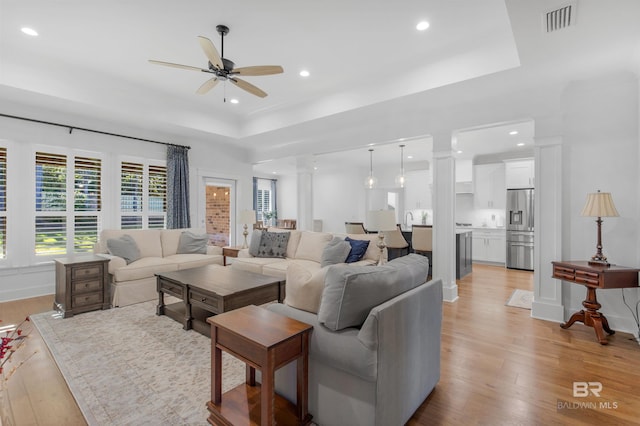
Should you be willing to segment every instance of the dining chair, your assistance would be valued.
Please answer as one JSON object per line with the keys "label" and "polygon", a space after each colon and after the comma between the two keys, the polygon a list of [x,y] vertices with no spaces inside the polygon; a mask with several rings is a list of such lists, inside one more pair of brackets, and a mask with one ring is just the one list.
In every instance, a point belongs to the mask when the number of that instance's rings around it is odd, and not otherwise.
{"label": "dining chair", "polygon": [[346,233],[349,234],[365,234],[367,233],[364,227],[364,223],[362,222],[345,222]]}
{"label": "dining chair", "polygon": [[388,260],[389,260],[409,254],[409,244],[403,235],[401,229],[399,224],[396,229],[392,231],[384,231],[385,243],[388,250]]}
{"label": "dining chair", "polygon": [[432,239],[433,241],[432,233],[433,229],[431,225],[412,225],[412,239],[411,243],[414,253],[426,256],[429,258],[430,265],[432,265]]}

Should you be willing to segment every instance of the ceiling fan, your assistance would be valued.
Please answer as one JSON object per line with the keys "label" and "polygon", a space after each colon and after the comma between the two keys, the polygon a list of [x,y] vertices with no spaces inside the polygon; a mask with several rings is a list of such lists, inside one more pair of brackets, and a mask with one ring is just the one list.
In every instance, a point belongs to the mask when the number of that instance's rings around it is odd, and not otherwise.
{"label": "ceiling fan", "polygon": [[234,62],[224,57],[224,37],[229,33],[229,28],[224,25],[217,25],[216,28],[221,37],[221,47],[222,55],[220,55],[211,40],[203,36],[198,36],[198,41],[208,60],[208,66],[206,69],[197,67],[153,60],[149,60],[150,63],[213,74],[212,78],[206,81],[200,86],[196,92],[198,94],[205,94],[213,88],[221,81],[228,81],[240,88],[256,96],[263,98],[268,94],[254,85],[236,76],[257,76],[278,74],[283,72],[283,67],[276,65],[267,65],[236,68]]}

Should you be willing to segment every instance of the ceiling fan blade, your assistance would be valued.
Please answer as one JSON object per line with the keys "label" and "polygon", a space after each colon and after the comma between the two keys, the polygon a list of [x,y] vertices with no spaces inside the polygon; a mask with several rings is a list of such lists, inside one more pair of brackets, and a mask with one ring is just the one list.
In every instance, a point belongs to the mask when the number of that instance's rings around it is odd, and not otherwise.
{"label": "ceiling fan blade", "polygon": [[276,74],[283,73],[283,69],[281,66],[273,65],[265,65],[261,66],[255,66],[236,68],[233,70],[232,74],[237,74],[243,76],[254,76],[271,75]]}
{"label": "ceiling fan blade", "polygon": [[243,80],[236,78],[228,78],[231,82],[240,88],[256,96],[263,98],[267,96],[267,93],[263,91],[257,87]]}
{"label": "ceiling fan blade", "polygon": [[198,94],[205,94],[217,85],[219,81],[217,77],[214,77],[206,81],[200,86],[196,92]]}
{"label": "ceiling fan blade", "polygon": [[220,69],[224,68],[220,55],[211,40],[203,36],[198,36],[198,40],[202,49],[210,62],[216,67]]}
{"label": "ceiling fan blade", "polygon": [[184,69],[196,71],[207,72],[209,71],[202,68],[184,65],[167,62],[153,60],[149,60],[150,63],[160,65]]}

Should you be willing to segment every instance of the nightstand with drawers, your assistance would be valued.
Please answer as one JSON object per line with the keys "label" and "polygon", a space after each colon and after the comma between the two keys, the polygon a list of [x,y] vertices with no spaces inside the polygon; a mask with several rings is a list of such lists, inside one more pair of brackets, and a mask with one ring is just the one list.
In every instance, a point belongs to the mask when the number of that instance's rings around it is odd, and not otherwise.
{"label": "nightstand with drawers", "polygon": [[108,265],[109,259],[93,255],[81,255],[55,259],[56,287],[55,299],[53,309],[62,313],[64,318],[71,317],[75,314],[101,309],[110,309],[110,293],[108,271]]}

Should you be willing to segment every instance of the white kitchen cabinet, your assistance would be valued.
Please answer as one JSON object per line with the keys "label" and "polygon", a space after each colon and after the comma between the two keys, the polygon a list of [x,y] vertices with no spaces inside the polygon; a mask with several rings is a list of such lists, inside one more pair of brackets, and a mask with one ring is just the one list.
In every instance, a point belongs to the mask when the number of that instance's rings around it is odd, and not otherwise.
{"label": "white kitchen cabinet", "polygon": [[501,163],[474,165],[474,209],[506,209],[506,203],[505,165]]}
{"label": "white kitchen cabinet", "polygon": [[455,169],[456,180],[455,187],[455,193],[474,193],[473,180],[473,168],[471,160],[456,160]]}
{"label": "white kitchen cabinet", "polygon": [[430,170],[416,170],[414,171],[407,171],[405,175],[404,200],[404,210],[407,211],[417,209],[432,209],[432,178]]}
{"label": "white kitchen cabinet", "polygon": [[522,160],[505,161],[506,188],[509,189],[534,188],[534,172],[535,168],[533,159],[526,159]]}
{"label": "white kitchen cabinet", "polygon": [[473,261],[500,264],[505,264],[506,260],[506,232],[504,229],[474,228],[472,231],[472,237]]}

